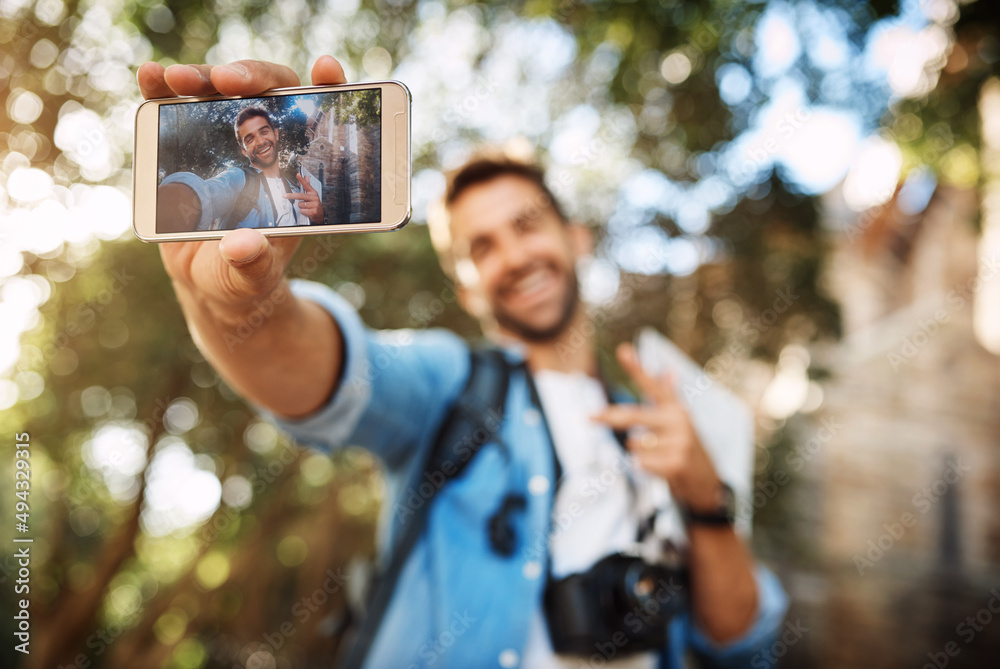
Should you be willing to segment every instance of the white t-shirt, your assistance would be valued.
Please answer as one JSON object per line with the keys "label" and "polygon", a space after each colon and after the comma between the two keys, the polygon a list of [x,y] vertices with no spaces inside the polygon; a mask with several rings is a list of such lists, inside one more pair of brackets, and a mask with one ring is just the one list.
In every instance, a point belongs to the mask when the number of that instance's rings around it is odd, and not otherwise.
{"label": "white t-shirt", "polygon": [[297,221],[296,211],[293,207],[293,201],[285,198],[286,191],[283,181],[280,177],[276,178],[271,178],[267,177],[266,182],[277,213],[275,227],[293,226],[298,224]]}
{"label": "white t-shirt", "polygon": [[[554,502],[550,546],[552,575],[557,578],[587,570],[600,559],[610,554],[627,550],[633,546],[641,519],[648,515],[650,499],[637,498],[630,490],[629,475],[636,481],[637,491],[647,486],[650,475],[635,470],[629,458],[608,427],[589,419],[608,404],[601,382],[583,373],[569,374],[544,370],[535,374],[535,381],[562,470],[563,476]],[[534,612],[521,666],[533,669],[574,669],[590,666],[590,657],[562,656],[553,653],[542,606]],[[657,654],[648,652],[610,660],[601,666],[617,669],[651,669],[657,665]]]}

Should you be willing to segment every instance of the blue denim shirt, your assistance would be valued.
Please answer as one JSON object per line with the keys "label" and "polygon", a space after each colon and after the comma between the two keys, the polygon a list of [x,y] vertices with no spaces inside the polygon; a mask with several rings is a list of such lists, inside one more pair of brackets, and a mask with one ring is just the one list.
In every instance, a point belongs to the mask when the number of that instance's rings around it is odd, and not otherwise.
{"label": "blue denim shirt", "polygon": [[[487,442],[459,476],[439,490],[429,511],[426,528],[406,562],[367,661],[367,669],[518,667],[532,615],[541,605],[546,572],[530,562],[546,563],[555,485],[527,487],[529,479],[540,474],[552,481],[555,474],[550,439],[531,400],[525,376],[516,373],[511,379],[499,439]],[[388,492],[378,541],[384,560],[413,506],[421,504],[432,481],[418,469],[451,405],[464,387],[469,371],[469,348],[458,336],[446,331],[373,331],[365,328],[354,310],[329,287],[297,280],[292,291],[325,307],[338,322],[346,347],[341,385],[328,405],[302,420],[276,422],[301,443],[328,450],[346,445],[364,446],[384,461]],[[670,624],[668,648],[661,653],[660,667],[682,669],[687,650],[710,656],[717,667],[749,667],[756,654],[776,640],[788,601],[777,578],[763,567],[757,568],[758,610],[754,624],[742,638],[719,646],[708,639],[687,614],[675,617]],[[528,501],[526,510],[513,516],[519,544],[513,556],[505,558],[492,551],[485,528],[508,491],[521,492]],[[595,651],[594,666],[603,666],[608,658]],[[510,361],[519,362],[518,353],[509,351]]]}
{"label": "blue denim shirt", "polygon": [[[196,227],[198,231],[225,229],[226,220],[237,201],[246,183],[246,176],[241,168],[232,167],[209,179],[204,179],[192,173],[186,172],[178,172],[168,175],[161,184],[178,183],[184,184],[193,190],[201,203],[201,217]],[[276,226],[276,211],[267,188],[266,180],[262,177],[256,200],[256,205],[243,220],[237,223],[237,228],[264,228]],[[293,207],[293,214],[296,225],[310,225],[310,220],[300,212],[296,200]],[[288,192],[300,193],[304,190],[296,179],[291,181],[282,177]],[[303,171],[312,186],[322,198],[322,184],[307,171]]]}

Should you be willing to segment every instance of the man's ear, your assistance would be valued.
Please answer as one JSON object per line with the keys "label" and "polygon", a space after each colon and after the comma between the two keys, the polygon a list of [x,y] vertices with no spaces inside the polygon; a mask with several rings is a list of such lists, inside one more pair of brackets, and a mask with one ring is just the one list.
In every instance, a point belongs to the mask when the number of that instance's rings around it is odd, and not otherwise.
{"label": "man's ear", "polygon": [[594,239],[593,232],[590,227],[575,221],[570,221],[568,225],[573,250],[576,257],[582,257],[591,255],[594,247]]}

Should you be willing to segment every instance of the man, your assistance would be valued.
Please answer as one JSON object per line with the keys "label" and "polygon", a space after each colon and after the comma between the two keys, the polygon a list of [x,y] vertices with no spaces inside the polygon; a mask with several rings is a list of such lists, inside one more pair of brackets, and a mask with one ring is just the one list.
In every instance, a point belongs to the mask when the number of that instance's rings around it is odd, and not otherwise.
{"label": "man", "polygon": [[250,106],[242,109],[235,118],[233,127],[240,150],[250,163],[250,168],[232,167],[207,180],[188,172],[177,172],[166,177],[159,187],[157,197],[157,230],[162,232],[273,227],[320,224],[324,221],[320,182],[303,169],[291,179],[282,174],[279,163],[279,131],[275,127],[269,114],[261,108]]}
{"label": "man", "polygon": [[[487,160],[461,171],[449,185],[446,265],[459,268],[461,301],[504,346],[512,371],[499,438],[485,445],[460,475],[444,485],[431,502],[423,532],[406,561],[365,665],[369,668],[423,666],[478,667],[682,667],[689,650],[713,667],[748,666],[775,638],[787,604],[780,586],[768,571],[755,567],[747,548],[728,523],[703,524],[698,518],[718,517],[726,491],[669,381],[647,377],[629,346],[620,349],[619,360],[647,397],[644,405],[608,405],[597,375],[595,346],[577,290],[574,262],[590,248],[588,230],[565,219],[535,168]],[[236,230],[219,242],[164,244],[160,249],[193,335],[206,356],[233,387],[301,441],[328,448],[346,444],[365,445],[384,461],[389,492],[381,538],[383,555],[393,546],[406,522],[403,501],[438,430],[469,375],[469,349],[458,337],[443,331],[379,333],[366,330],[351,307],[328,288],[303,281],[292,285],[282,276],[299,240],[284,238],[269,241],[254,230]],[[602,646],[589,656],[556,655],[551,646],[541,599],[549,580],[589,568],[600,556],[627,548],[639,520],[629,510],[628,487],[634,473],[667,481],[674,500],[691,514],[687,531],[691,610],[669,622],[669,642],[660,651],[629,654],[627,645]],[[221,67],[143,65],[137,74],[145,97],[219,93],[244,96],[299,83],[288,67],[243,60]],[[620,461],[612,430],[642,429],[624,443],[637,460],[635,470],[608,483],[564,533],[553,532],[553,511],[581,492],[580,483],[603,462]],[[511,553],[495,550],[487,526],[509,495],[519,495],[524,502],[510,517],[518,547]],[[234,352],[225,337],[265,300],[274,307],[270,317]],[[344,83],[343,71],[335,60],[324,55],[312,67],[314,85]],[[542,406],[533,398],[532,379]]]}

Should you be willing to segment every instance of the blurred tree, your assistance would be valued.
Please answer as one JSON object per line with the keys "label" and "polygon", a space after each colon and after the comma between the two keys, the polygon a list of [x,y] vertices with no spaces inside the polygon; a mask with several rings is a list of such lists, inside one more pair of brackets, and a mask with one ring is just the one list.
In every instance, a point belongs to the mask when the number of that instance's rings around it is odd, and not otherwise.
{"label": "blurred tree", "polygon": [[[60,233],[75,241],[25,252],[16,290],[52,292],[23,336],[21,357],[13,371],[22,399],[0,417],[0,429],[32,434],[34,564],[32,653],[25,666],[193,667],[269,666],[330,666],[352,579],[340,571],[352,556],[372,554],[372,529],[380,497],[376,462],[349,450],[330,460],[292,449],[222,384],[191,342],[153,246]],[[218,62],[235,54],[280,60],[301,72],[318,53],[332,50],[352,71],[362,71],[377,44],[399,65],[414,57],[415,35],[448,14],[471,16],[484,33],[471,61],[480,66],[512,17],[569,31],[579,50],[565,76],[580,100],[622,107],[636,130],[614,167],[624,173],[636,165],[682,187],[715,177],[726,180],[732,197],[714,210],[704,231],[695,233],[654,207],[627,212],[628,202],[609,208],[639,222],[621,234],[636,238],[642,228],[707,249],[706,260],[691,276],[671,277],[658,264],[650,273],[623,272],[619,299],[606,307],[605,349],[650,322],[669,334],[703,364],[738,346],[770,365],[788,343],[838,336],[838,314],[817,283],[827,244],[817,222],[815,203],[782,168],[754,167],[734,176],[723,169],[725,152],[770,100],[772,79],[755,71],[755,28],[772,3],[719,0],[637,2],[534,0],[518,4],[363,1],[354,3],[160,2],[77,3],[55,1],[5,4],[0,12],[0,101],[8,112],[0,121],[3,155],[0,200],[10,226],[30,220],[58,231],[39,202],[18,195],[10,178],[30,167],[50,176],[53,199],[70,211],[105,184],[127,190],[131,120],[138,97],[132,74],[140,62]],[[915,163],[928,163],[949,174],[953,147],[978,145],[975,100],[985,78],[997,72],[996,9],[982,1],[962,5],[956,40],[938,87],[890,105],[884,86],[859,70],[833,77],[803,52],[792,66],[814,104],[852,105],[869,128],[891,130]],[[457,308],[454,291],[437,266],[424,227],[415,225],[395,234],[307,240],[292,264],[293,275],[327,282],[354,304],[373,328],[445,326],[474,338],[478,327]],[[152,495],[157,459],[168,457],[215,478],[214,497],[186,517],[178,501]],[[843,28],[849,48],[860,52],[878,21],[899,11],[893,3],[826,0],[798,5],[823,11]],[[486,133],[466,116],[439,141],[426,137],[414,151],[416,171],[437,169]],[[783,290],[795,303],[765,328],[748,330],[734,325],[759,322]],[[368,124],[377,113],[377,100],[359,99],[338,113]],[[727,73],[746,86],[742,98],[724,101],[720,83]],[[231,145],[232,131],[220,120],[214,128],[218,150]],[[21,659],[6,645],[0,652],[5,667]],[[594,203],[585,183],[570,198]],[[607,254],[616,240],[609,232],[601,251]],[[3,588],[0,601],[9,606],[11,589]],[[10,639],[10,619],[0,624]]]}

